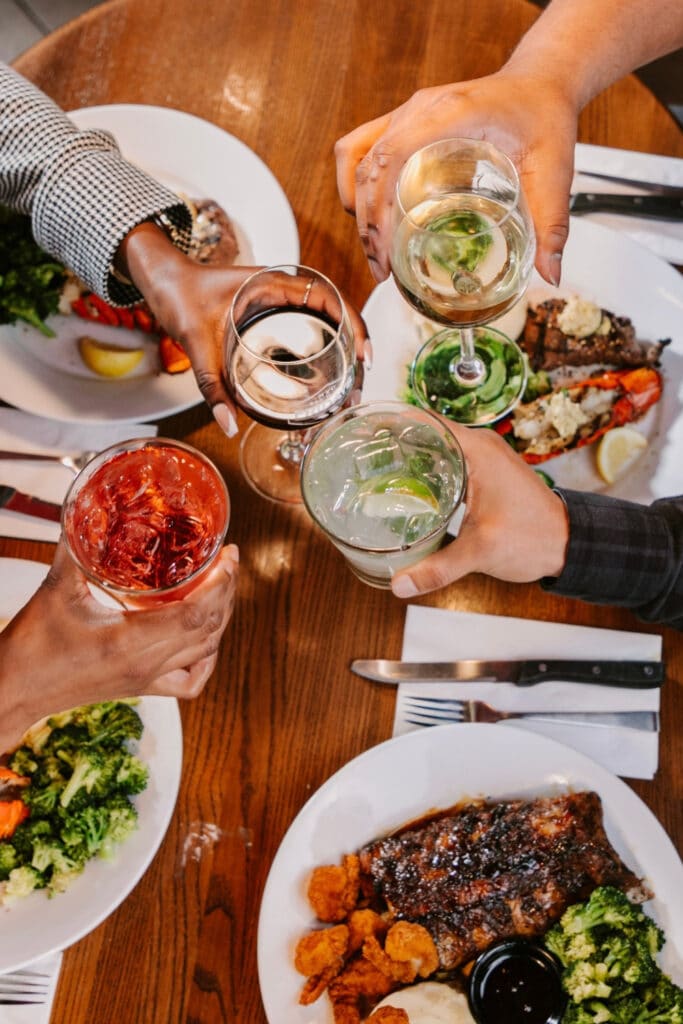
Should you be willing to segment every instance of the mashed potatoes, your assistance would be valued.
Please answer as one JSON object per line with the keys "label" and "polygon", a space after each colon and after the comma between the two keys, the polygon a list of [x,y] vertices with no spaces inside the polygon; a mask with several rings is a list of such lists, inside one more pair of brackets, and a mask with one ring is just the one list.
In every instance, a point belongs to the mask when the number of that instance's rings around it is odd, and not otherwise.
{"label": "mashed potatoes", "polygon": [[466,997],[447,985],[435,982],[424,982],[398,991],[391,994],[381,1001],[375,1009],[386,1006],[404,1009],[407,1013],[411,1024],[476,1024],[469,1011]]}

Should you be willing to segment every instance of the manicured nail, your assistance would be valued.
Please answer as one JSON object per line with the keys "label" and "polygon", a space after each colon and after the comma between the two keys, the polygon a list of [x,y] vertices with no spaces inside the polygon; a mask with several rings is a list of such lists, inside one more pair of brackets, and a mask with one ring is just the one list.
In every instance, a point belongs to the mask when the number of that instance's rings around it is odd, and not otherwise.
{"label": "manicured nail", "polygon": [[213,407],[213,416],[218,425],[229,438],[234,437],[238,431],[238,427],[234,416],[226,404],[220,403]]}
{"label": "manicured nail", "polygon": [[549,264],[549,270],[552,283],[556,286],[559,286],[561,274],[561,267],[562,253],[554,253],[550,255]]}
{"label": "manicured nail", "polygon": [[372,369],[373,361],[373,351],[372,344],[368,338],[363,344],[364,360],[363,359],[365,370],[368,371]]}
{"label": "manicured nail", "polygon": [[412,579],[407,575],[405,576],[400,576],[392,581],[392,590],[395,595],[402,598],[409,598],[415,596],[418,592],[418,591]]}

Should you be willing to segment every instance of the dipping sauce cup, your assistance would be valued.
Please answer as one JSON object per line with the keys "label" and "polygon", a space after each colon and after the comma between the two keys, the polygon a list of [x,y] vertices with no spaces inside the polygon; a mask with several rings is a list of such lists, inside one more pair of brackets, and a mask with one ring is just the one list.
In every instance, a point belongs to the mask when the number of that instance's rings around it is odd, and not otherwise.
{"label": "dipping sauce cup", "polygon": [[496,943],[478,957],[470,974],[468,997],[471,1012],[478,1024],[560,1024],[567,1001],[561,982],[562,967],[556,957],[542,945],[522,939],[510,939]]}
{"label": "dipping sauce cup", "polygon": [[229,522],[230,502],[223,478],[212,462],[202,453],[181,442],[163,438],[139,438],[114,445],[99,453],[75,478],[67,494],[62,511],[62,529],[70,555],[92,584],[127,607],[145,607],[181,598],[194,588],[216,559],[222,547]]}

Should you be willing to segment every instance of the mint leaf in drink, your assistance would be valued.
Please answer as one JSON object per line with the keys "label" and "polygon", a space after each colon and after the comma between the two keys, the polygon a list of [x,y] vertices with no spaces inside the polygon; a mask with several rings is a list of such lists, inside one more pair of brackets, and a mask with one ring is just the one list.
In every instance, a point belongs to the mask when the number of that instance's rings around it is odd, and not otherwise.
{"label": "mint leaf in drink", "polygon": [[458,269],[465,270],[470,273],[475,271],[491,247],[493,240],[492,234],[487,230],[489,223],[485,218],[473,211],[465,210],[452,210],[437,217],[429,223],[428,230],[445,238],[438,253],[433,254],[433,259],[451,274]]}

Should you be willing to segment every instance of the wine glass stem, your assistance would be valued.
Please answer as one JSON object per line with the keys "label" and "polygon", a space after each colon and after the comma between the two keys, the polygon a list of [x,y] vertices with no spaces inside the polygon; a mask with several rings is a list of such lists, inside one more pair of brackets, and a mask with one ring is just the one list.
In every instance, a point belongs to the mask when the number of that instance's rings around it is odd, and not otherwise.
{"label": "wine glass stem", "polygon": [[462,327],[460,331],[460,356],[456,363],[451,367],[451,371],[460,385],[475,387],[482,383],[486,374],[486,369],[484,363],[476,354],[474,329],[470,327]]}
{"label": "wine glass stem", "polygon": [[310,431],[288,431],[286,437],[283,439],[278,447],[278,454],[283,463],[289,466],[299,465],[303,458],[308,443]]}

